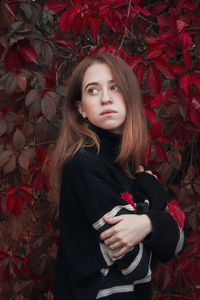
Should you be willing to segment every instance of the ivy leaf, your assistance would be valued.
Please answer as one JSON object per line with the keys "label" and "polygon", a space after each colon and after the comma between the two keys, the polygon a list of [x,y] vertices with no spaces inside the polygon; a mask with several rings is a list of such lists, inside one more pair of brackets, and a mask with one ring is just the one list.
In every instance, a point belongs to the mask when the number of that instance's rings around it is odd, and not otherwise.
{"label": "ivy leaf", "polygon": [[136,75],[139,85],[141,85],[143,80],[145,69],[145,65],[144,63],[140,63],[137,67],[135,71],[135,75]]}
{"label": "ivy leaf", "polygon": [[175,200],[171,200],[171,201],[167,203],[167,206],[171,215],[174,217],[181,229],[182,228],[183,230],[185,219],[185,214],[183,210],[182,211],[177,201]]}
{"label": "ivy leaf", "polygon": [[16,81],[18,85],[21,89],[21,90],[25,92],[27,84],[27,80],[26,77],[19,73],[16,75]]}
{"label": "ivy leaf", "polygon": [[25,103],[27,107],[31,105],[34,101],[40,100],[41,96],[41,94],[39,90],[37,89],[34,89],[30,90],[27,94],[25,99]]}
{"label": "ivy leaf", "polygon": [[49,10],[53,10],[54,12],[58,12],[66,8],[67,6],[68,5],[60,1],[51,1],[46,3],[45,3],[43,7],[43,11],[44,10],[46,6],[48,9]]}
{"label": "ivy leaf", "polygon": [[16,130],[13,137],[13,142],[17,150],[19,150],[23,148],[25,144],[25,138],[22,132],[20,131],[22,130],[17,129]]}
{"label": "ivy leaf", "polygon": [[156,153],[158,157],[161,161],[165,161],[165,162],[169,163],[166,153],[164,149],[160,143],[158,142],[156,142],[155,145]]}
{"label": "ivy leaf", "polygon": [[22,213],[23,208],[24,210],[24,205],[22,200],[18,193],[15,193],[7,196],[6,204],[8,211],[12,213],[17,216],[21,215]]}
{"label": "ivy leaf", "polygon": [[3,171],[5,175],[6,174],[10,173],[14,171],[16,167],[16,155],[12,155],[8,161],[7,161],[3,167]]}
{"label": "ivy leaf", "polygon": [[65,33],[71,26],[73,22],[73,20],[77,14],[81,11],[81,5],[77,4],[76,4],[67,10],[60,16],[59,21],[59,26],[62,32]]}
{"label": "ivy leaf", "polygon": [[37,55],[35,49],[30,43],[26,41],[22,41],[21,43],[20,41],[20,53],[23,59],[27,62],[34,62],[34,63],[38,64],[37,59]]}
{"label": "ivy leaf", "polygon": [[156,121],[156,114],[154,109],[150,107],[145,107],[145,112],[147,117],[151,123],[155,123]]}
{"label": "ivy leaf", "polygon": [[95,40],[97,39],[97,35],[99,30],[99,27],[101,19],[100,17],[95,17],[97,18],[93,18],[91,21],[90,25],[93,39]]}
{"label": "ivy leaf", "polygon": [[24,65],[20,55],[18,51],[17,44],[14,44],[8,51],[5,56],[4,60],[4,64],[6,72],[13,72],[18,73],[20,69],[24,68]]}
{"label": "ivy leaf", "polygon": [[20,166],[21,167],[26,170],[28,170],[29,165],[30,161],[28,155],[25,154],[27,153],[22,153],[19,155],[18,162]]}
{"label": "ivy leaf", "polygon": [[170,64],[164,59],[160,57],[153,57],[152,59],[156,66],[159,70],[159,71],[163,73],[167,78],[172,79],[174,78],[174,75],[171,68]]}
{"label": "ivy leaf", "polygon": [[160,74],[160,73],[153,64],[150,64],[149,67],[147,75],[147,80],[150,91],[151,91],[156,94],[159,94],[161,89],[162,85]]}
{"label": "ivy leaf", "polygon": [[46,92],[44,96],[41,103],[42,112],[47,119],[51,122],[53,122],[55,120],[56,116],[56,107],[58,100],[58,95],[56,93],[50,92]]}
{"label": "ivy leaf", "polygon": [[4,135],[6,133],[7,129],[7,124],[4,119],[0,117],[0,136]]}

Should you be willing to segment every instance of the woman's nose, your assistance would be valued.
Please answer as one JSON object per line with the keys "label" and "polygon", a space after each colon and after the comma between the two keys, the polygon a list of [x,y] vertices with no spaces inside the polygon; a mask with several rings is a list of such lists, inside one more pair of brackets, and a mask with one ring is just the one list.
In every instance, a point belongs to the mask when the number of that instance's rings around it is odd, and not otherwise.
{"label": "woman's nose", "polygon": [[112,103],[113,101],[110,93],[108,89],[106,88],[102,90],[101,99],[102,104]]}

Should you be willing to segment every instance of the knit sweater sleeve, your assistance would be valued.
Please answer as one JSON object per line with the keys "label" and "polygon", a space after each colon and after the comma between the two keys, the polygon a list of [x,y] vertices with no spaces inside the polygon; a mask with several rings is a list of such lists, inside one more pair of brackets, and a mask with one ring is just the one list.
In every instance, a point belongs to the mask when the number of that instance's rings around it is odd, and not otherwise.
{"label": "knit sweater sleeve", "polygon": [[151,234],[144,241],[145,245],[149,247],[153,252],[156,257],[163,262],[166,262],[172,258],[174,254],[179,252],[182,248],[184,240],[184,236],[183,229],[180,227],[175,219],[169,212],[166,208],[167,202],[167,196],[164,189],[155,177],[145,172],[141,172],[136,175],[136,197],[144,198],[149,200],[150,205],[150,209],[145,212],[146,215],[148,215],[151,221],[153,230]]}
{"label": "knit sweater sleeve", "polygon": [[116,182],[111,180],[109,175],[103,165],[99,165],[99,161],[81,160],[77,163],[70,163],[64,170],[64,180],[70,185],[74,185],[74,183],[81,183],[81,186],[77,187],[75,192],[78,196],[80,208],[84,211],[87,220],[96,232],[102,257],[108,268],[112,267],[120,270],[125,279],[132,282],[136,280],[139,280],[151,275],[150,265],[152,256],[151,251],[145,247],[143,243],[137,244],[124,255],[116,259],[112,258],[112,251],[100,240],[99,235],[111,226],[105,223],[103,218],[104,216],[111,217],[123,214],[135,214],[135,211],[132,205],[128,204],[120,195],[120,187]]}

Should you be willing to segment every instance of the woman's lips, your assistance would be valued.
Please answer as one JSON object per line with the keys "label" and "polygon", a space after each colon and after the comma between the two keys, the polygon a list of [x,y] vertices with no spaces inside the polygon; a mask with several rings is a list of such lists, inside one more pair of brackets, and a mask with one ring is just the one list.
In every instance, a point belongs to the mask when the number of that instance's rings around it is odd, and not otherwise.
{"label": "woman's lips", "polygon": [[100,115],[105,115],[109,114],[118,113],[114,110],[105,110],[103,111],[102,111]]}

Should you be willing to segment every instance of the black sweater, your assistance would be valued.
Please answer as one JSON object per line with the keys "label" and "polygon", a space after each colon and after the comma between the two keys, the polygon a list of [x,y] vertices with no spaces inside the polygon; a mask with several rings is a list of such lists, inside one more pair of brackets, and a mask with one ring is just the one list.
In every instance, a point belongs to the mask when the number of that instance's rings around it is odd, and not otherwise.
{"label": "black sweater", "polygon": [[[164,211],[167,199],[163,188],[153,175],[143,172],[136,174],[134,179],[129,178],[114,161],[120,142],[120,136],[99,128],[93,127],[100,140],[101,151],[97,156],[96,148],[84,147],[69,161],[64,165],[62,177],[59,214],[60,220],[60,240],[58,250],[55,286],[54,300],[93,300],[97,299],[114,300],[134,300],[151,300],[151,275],[154,270],[158,260],[165,262],[172,258],[180,240],[180,230],[175,220],[168,212]],[[127,195],[130,200],[132,196],[138,212],[147,214],[151,220],[154,231],[142,242],[133,247],[123,256],[118,259],[112,259],[110,250],[99,238],[100,233],[109,227],[103,220],[104,215],[111,216],[136,213],[135,207],[126,201]]]}

